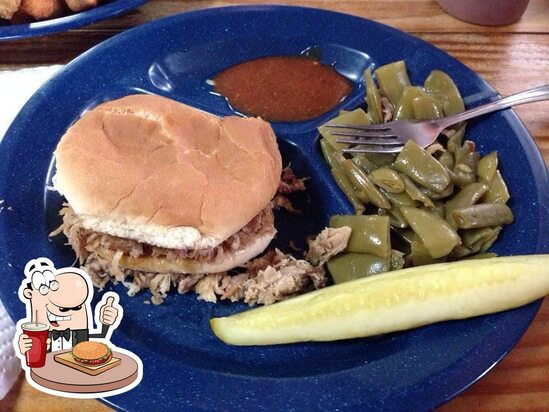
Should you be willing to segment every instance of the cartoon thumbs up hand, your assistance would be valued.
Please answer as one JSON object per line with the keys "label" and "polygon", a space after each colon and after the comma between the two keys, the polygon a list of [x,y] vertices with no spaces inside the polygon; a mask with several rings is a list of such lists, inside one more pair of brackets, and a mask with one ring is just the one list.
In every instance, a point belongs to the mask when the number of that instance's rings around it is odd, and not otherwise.
{"label": "cartoon thumbs up hand", "polygon": [[109,296],[106,301],[106,302],[100,309],[100,314],[99,319],[102,324],[107,325],[112,325],[116,321],[119,311],[114,301],[115,300],[113,296]]}

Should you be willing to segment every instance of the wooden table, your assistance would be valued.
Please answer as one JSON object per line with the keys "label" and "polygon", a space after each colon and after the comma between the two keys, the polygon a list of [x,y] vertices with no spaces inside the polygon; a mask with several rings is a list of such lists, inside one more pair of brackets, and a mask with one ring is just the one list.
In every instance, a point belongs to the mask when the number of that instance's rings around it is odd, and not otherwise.
{"label": "wooden table", "polygon": [[[503,95],[519,91],[549,82],[549,2],[545,0],[531,0],[527,11],[519,22],[504,27],[486,27],[467,24],[445,14],[434,0],[305,0],[276,2],[283,4],[296,4],[339,11],[379,21],[417,36],[444,50],[467,65],[479,74]],[[482,380],[440,409],[442,411],[480,410],[484,411],[521,410],[526,411],[549,410],[549,300],[547,298],[530,328],[513,351]],[[71,31],[42,38],[0,43],[0,69],[18,68],[67,62],[92,46],[130,27],[161,17],[193,9],[235,4],[274,3],[274,1],[257,1],[238,0],[230,1],[155,0],[121,17]],[[109,410],[109,408],[93,400],[69,400],[46,395],[34,389],[21,377],[15,387],[0,404],[0,410]],[[534,137],[543,154],[546,164],[549,163],[549,101],[516,107],[516,111]]]}

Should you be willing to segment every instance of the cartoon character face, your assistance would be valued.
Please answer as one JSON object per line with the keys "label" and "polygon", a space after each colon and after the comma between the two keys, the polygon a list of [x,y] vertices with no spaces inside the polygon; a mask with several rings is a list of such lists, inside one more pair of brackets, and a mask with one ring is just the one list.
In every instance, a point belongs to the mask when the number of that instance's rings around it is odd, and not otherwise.
{"label": "cartoon character face", "polygon": [[32,321],[36,321],[48,324],[52,330],[77,329],[88,329],[88,317],[86,303],[89,293],[87,282],[79,273],[68,271],[54,275],[50,270],[46,269],[41,272],[37,271],[33,272],[31,281],[23,291],[24,297],[30,300]]}

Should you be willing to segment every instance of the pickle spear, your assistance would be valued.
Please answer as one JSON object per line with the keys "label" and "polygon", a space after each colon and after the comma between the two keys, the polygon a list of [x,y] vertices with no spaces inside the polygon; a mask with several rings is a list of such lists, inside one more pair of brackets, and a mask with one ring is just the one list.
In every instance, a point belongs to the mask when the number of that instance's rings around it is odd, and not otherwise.
{"label": "pickle spear", "polygon": [[441,321],[467,318],[519,307],[543,297],[549,293],[549,255],[533,255],[527,256],[501,257],[436,264],[399,270],[338,284],[268,306],[257,308],[228,317],[210,319],[211,326],[216,336],[226,343],[236,345],[265,345],[309,341],[327,341],[370,336],[409,329]]}

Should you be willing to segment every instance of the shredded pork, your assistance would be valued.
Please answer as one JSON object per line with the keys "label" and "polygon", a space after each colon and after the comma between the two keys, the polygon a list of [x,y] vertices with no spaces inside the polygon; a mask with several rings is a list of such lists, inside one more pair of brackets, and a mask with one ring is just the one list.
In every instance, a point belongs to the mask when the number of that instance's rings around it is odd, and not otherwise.
{"label": "shredded pork", "polygon": [[275,209],[284,209],[292,213],[300,213],[300,211],[294,208],[287,195],[299,191],[304,191],[306,190],[304,178],[298,178],[294,173],[290,166],[288,166],[282,170],[281,179],[276,193],[271,202],[272,207]]}
{"label": "shredded pork", "polygon": [[288,166],[282,170],[281,179],[278,186],[277,193],[284,194],[289,194],[298,191],[302,191],[306,190],[305,183],[306,179],[302,178],[298,178],[294,173],[290,166]]}
{"label": "shredded pork", "polygon": [[332,257],[343,251],[347,246],[352,230],[351,228],[347,226],[336,228],[326,228],[313,239],[308,241],[309,250],[306,256],[306,259],[315,265],[321,265],[328,261]]}
{"label": "shredded pork", "polygon": [[383,119],[383,123],[386,123],[392,120],[394,113],[394,107],[391,103],[385,96],[381,97],[380,102],[382,107]]}
{"label": "shredded pork", "polygon": [[102,289],[108,281],[121,282],[128,288],[128,295],[135,296],[139,291],[149,289],[152,294],[152,304],[161,304],[170,290],[174,288],[181,294],[193,291],[198,295],[198,299],[210,302],[217,302],[218,300],[243,301],[250,305],[262,304],[267,305],[310,290],[324,287],[326,283],[326,277],[323,267],[316,266],[275,249],[256,259],[249,262],[245,272],[237,274],[224,273],[201,274],[149,273],[126,269],[122,269],[123,277],[111,277],[112,271],[112,262],[106,260],[93,253],[88,257],[82,267],[90,276],[94,284]]}
{"label": "shredded pork", "polygon": [[243,283],[244,297],[244,301],[249,304],[263,304],[267,305],[286,298],[309,290],[323,288],[326,283],[326,279],[324,269],[320,266],[315,266],[303,259],[297,259],[291,255],[282,253],[279,249],[275,249],[257,260],[251,261],[248,266],[249,278]]}
{"label": "shredded pork", "polygon": [[[212,248],[198,249],[169,249],[139,242],[135,240],[118,237],[86,229],[82,226],[72,208],[67,205],[59,212],[63,217],[62,231],[67,237],[82,264],[90,255],[101,249],[111,251],[116,254],[113,260],[113,275],[119,274],[118,263],[123,254],[134,258],[149,256],[163,259],[167,261],[173,261],[177,259],[192,259],[202,262],[210,262],[221,261],[226,253],[245,247],[250,244],[258,237],[274,230],[274,217],[271,207],[265,208],[238,232],[234,234],[218,246]],[[55,231],[50,235],[55,235],[59,231]]]}
{"label": "shredded pork", "polygon": [[[274,218],[272,208],[284,208],[290,211],[295,211],[286,195],[296,191],[305,191],[304,179],[297,178],[289,166],[283,170],[281,180],[276,194],[269,206],[262,211],[243,228],[217,247],[197,250],[187,249],[175,250],[160,247],[85,229],[70,206],[66,204],[60,213],[63,217],[63,225],[50,236],[63,232],[76,253],[82,267],[90,276],[95,286],[102,288],[110,281],[123,283],[128,289],[128,295],[134,296],[142,290],[149,289],[152,294],[152,304],[161,304],[171,289],[175,289],[181,294],[195,291],[199,299],[214,303],[219,300],[244,301],[250,305],[261,304],[269,304],[312,289],[324,287],[326,283],[326,276],[323,268],[275,249],[260,257],[250,261],[242,273],[187,274],[146,272],[128,269],[121,266],[120,261],[124,255],[134,258],[149,256],[170,260],[185,258],[203,261],[214,261],[223,259],[223,253],[245,247],[258,236],[274,229]],[[102,249],[113,252],[112,259],[105,259],[97,252]]]}

